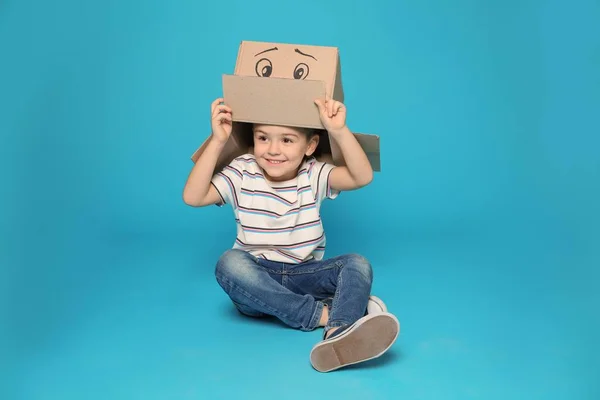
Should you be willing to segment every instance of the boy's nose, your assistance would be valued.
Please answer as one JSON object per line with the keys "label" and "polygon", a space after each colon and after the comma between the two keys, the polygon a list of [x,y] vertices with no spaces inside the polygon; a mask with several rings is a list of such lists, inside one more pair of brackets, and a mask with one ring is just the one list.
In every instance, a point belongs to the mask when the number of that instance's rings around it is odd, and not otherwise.
{"label": "boy's nose", "polygon": [[274,142],[271,142],[270,146],[269,144],[268,152],[271,154],[279,154],[279,151],[278,144]]}

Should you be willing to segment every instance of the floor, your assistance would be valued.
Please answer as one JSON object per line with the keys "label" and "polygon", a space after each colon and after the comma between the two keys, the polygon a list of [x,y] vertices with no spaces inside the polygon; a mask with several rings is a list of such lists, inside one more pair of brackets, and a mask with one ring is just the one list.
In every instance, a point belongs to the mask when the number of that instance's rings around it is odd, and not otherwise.
{"label": "floor", "polygon": [[322,375],[311,368],[308,357],[311,347],[319,340],[320,331],[306,333],[289,329],[276,321],[251,320],[236,313],[213,278],[213,262],[221,249],[199,248],[192,240],[180,241],[165,237],[138,236],[106,238],[102,241],[81,238],[69,253],[62,253],[58,267],[70,271],[71,281],[53,281],[53,271],[47,270],[28,278],[31,286],[22,293],[21,302],[13,312],[14,342],[10,347],[15,362],[10,366],[7,399],[254,399],[304,399],[315,396],[360,399],[592,399],[596,361],[583,346],[593,341],[583,322],[597,306],[587,302],[592,295],[575,274],[586,267],[576,254],[550,237],[526,243],[517,238],[456,237],[426,241],[412,240],[403,241],[395,258],[384,251],[387,243],[371,257],[375,270],[374,293],[383,299],[402,324],[401,336],[389,352],[375,361]]}

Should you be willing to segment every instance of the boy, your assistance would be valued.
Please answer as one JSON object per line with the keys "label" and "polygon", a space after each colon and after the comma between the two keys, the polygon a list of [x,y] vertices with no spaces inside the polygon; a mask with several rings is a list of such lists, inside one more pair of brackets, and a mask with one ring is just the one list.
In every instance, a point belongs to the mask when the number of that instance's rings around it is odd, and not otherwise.
{"label": "boy", "polygon": [[391,347],[399,334],[399,322],[378,298],[371,296],[372,270],[368,261],[355,253],[324,260],[325,237],[319,211],[322,200],[336,198],[340,191],[357,189],[371,183],[373,172],[365,153],[346,125],[346,108],[338,101],[315,99],[322,123],[330,136],[340,145],[347,167],[317,161],[313,156],[319,142],[319,136],[308,129],[266,125],[253,125],[253,151],[235,159],[221,171],[213,174],[219,156],[232,131],[232,110],[220,98],[211,103],[212,134],[205,150],[198,159],[189,176],[183,192],[184,203],[197,207],[215,204],[221,206],[227,203],[232,205],[237,223],[237,237],[234,246],[219,258],[216,268],[216,279],[241,313],[253,317],[272,315],[291,327],[305,331],[324,326],[323,340],[314,346],[309,357],[316,371],[325,372],[378,357]]}

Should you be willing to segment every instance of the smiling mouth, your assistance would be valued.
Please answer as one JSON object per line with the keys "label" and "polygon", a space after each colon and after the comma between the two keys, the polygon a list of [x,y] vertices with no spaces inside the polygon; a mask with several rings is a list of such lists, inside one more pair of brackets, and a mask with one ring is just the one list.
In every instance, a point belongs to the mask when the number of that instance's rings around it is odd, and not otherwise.
{"label": "smiling mouth", "polygon": [[286,161],[278,160],[266,159],[267,162],[272,165],[279,165],[285,162]]}

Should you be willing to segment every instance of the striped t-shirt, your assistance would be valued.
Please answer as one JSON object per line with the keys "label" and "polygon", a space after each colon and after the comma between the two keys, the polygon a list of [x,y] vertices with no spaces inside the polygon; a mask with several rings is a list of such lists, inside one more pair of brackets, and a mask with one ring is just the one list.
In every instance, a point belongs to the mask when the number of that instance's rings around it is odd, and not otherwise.
{"label": "striped t-shirt", "polygon": [[298,263],[312,259],[321,260],[324,255],[326,239],[320,215],[320,206],[323,199],[335,199],[339,193],[329,187],[329,174],[335,166],[312,158],[304,161],[300,168],[296,178],[283,182],[271,182],[266,180],[253,154],[246,154],[236,158],[221,171],[215,174],[211,181],[221,196],[222,202],[217,206],[232,205],[237,226],[237,236],[233,248],[245,250],[258,257],[274,261],[290,263]]}

